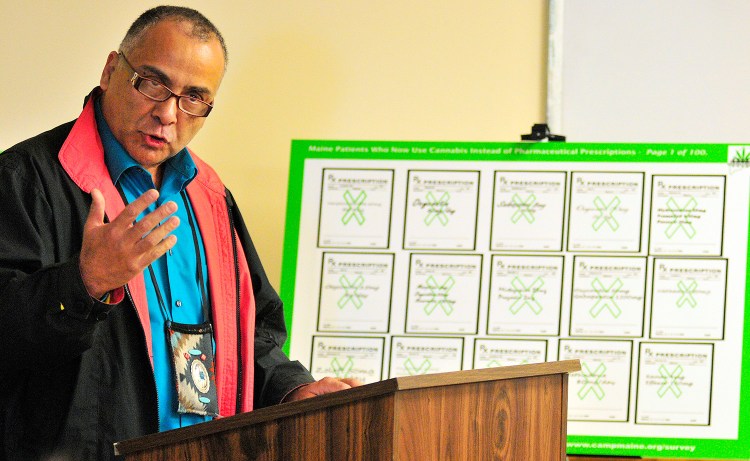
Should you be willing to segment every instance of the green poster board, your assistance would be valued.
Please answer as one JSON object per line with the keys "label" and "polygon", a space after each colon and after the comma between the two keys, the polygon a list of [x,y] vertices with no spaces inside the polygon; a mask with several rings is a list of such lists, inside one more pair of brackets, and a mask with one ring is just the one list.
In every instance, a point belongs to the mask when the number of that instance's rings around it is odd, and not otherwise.
{"label": "green poster board", "polygon": [[293,141],[290,171],[281,293],[290,335],[289,354],[309,367],[314,376],[354,376],[368,383],[397,376],[578,358],[583,370],[570,376],[568,403],[568,453],[573,454],[689,458],[749,459],[750,455],[748,404],[748,322],[744,315],[748,274],[748,212],[750,205],[750,145],[605,144],[344,141]]}

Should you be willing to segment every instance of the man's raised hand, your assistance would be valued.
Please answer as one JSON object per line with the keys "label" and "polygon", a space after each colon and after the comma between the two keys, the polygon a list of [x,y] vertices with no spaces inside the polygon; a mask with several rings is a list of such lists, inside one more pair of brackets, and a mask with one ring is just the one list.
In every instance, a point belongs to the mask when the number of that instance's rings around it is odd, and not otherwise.
{"label": "man's raised hand", "polygon": [[93,298],[99,298],[108,292],[124,285],[176,244],[176,236],[170,234],[179,224],[179,218],[171,216],[177,209],[176,203],[168,201],[137,222],[133,222],[145,209],[157,200],[159,193],[154,189],[148,190],[134,201],[126,206],[120,214],[109,223],[104,223],[105,209],[105,198],[97,188],[91,191],[92,202],[88,217],[84,226],[83,239],[80,255],[80,272],[87,291]]}

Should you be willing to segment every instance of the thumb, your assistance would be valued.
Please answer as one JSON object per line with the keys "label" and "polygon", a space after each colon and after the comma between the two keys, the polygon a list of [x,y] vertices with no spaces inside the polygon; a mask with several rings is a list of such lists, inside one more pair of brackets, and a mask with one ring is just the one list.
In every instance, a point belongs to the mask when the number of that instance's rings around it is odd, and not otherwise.
{"label": "thumb", "polygon": [[105,212],[105,200],[103,194],[97,189],[93,189],[91,192],[92,202],[86,222],[85,227],[87,229],[103,224]]}

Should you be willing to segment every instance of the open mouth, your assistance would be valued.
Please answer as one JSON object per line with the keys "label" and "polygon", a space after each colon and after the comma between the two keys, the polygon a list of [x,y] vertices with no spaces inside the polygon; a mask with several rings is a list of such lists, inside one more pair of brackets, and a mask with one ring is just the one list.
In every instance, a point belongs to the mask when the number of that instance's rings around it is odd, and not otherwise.
{"label": "open mouth", "polygon": [[145,140],[147,144],[152,146],[159,147],[164,145],[168,143],[167,139],[154,135],[145,134]]}

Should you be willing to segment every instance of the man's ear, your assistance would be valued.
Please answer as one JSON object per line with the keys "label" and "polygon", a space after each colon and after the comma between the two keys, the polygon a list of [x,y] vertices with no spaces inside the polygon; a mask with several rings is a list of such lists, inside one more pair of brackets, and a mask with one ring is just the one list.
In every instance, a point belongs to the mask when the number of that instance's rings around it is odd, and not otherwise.
{"label": "man's ear", "polygon": [[117,63],[119,59],[118,51],[112,51],[108,54],[106,63],[102,72],[100,82],[100,86],[102,90],[106,90],[109,85],[109,83],[111,76],[114,72]]}

